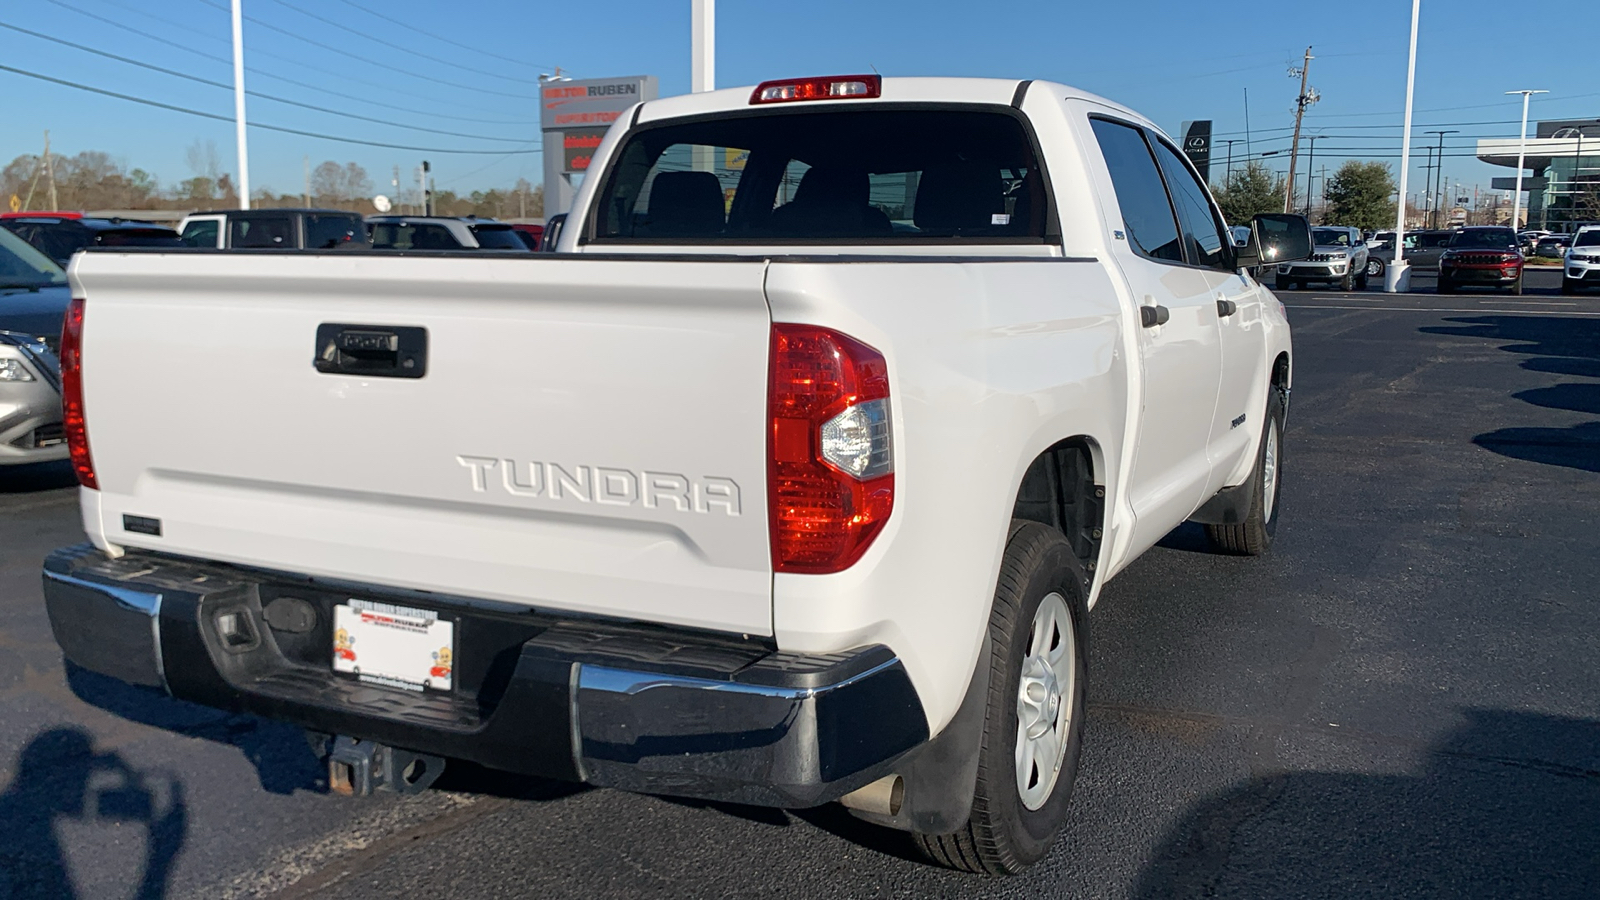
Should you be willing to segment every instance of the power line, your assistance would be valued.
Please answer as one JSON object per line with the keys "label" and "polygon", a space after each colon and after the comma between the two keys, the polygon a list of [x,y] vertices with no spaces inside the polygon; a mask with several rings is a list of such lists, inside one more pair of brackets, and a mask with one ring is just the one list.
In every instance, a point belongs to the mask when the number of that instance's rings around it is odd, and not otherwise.
{"label": "power line", "polygon": [[[397,128],[471,139],[520,144],[529,143],[527,138],[508,138],[449,131],[421,126],[414,126],[310,104],[257,91],[246,89],[247,94],[267,100],[320,112]],[[165,68],[26,29],[0,21],[0,27],[106,58],[198,83],[232,91],[233,85],[208,79],[187,73]]]}
{"label": "power line", "polygon": [[[52,4],[127,32],[231,67],[232,59],[208,53],[97,14],[71,6],[59,0],[46,0]],[[353,77],[345,72],[340,72],[297,60],[266,50],[254,50],[253,54],[283,61],[292,65],[405,96],[434,103],[450,103],[459,107],[463,105],[448,101],[420,97],[384,84]],[[280,75],[270,70],[250,66],[246,69],[253,74],[321,93],[360,103],[406,112],[423,112],[412,106],[400,106],[366,98],[352,96]],[[153,14],[140,9],[130,7],[122,10],[195,34],[208,40],[230,44],[227,39]],[[427,116],[488,125],[522,125],[522,122],[483,119],[429,111]],[[483,109],[477,107],[463,106],[471,109]]]}
{"label": "power line", "polygon": [[[287,2],[287,0],[274,0],[277,4],[300,14],[359,37],[370,42],[378,44],[390,49],[397,49],[386,43],[368,34]],[[471,66],[459,62],[443,59],[413,48],[399,48],[411,55],[452,67],[471,68]],[[513,81],[538,87],[541,83],[511,76],[499,75],[504,80]]]}
{"label": "power line", "polygon": [[[542,148],[532,144],[526,149],[506,152],[502,149],[480,150],[441,148],[403,145],[338,136],[252,121],[250,127],[338,142],[418,152],[471,155],[497,155],[532,154],[541,152]],[[0,70],[22,76],[145,105],[218,121],[233,122],[233,117],[178,106],[120,93],[80,83],[28,71],[0,64]]]}
{"label": "power line", "polygon": [[[416,79],[483,94],[489,94],[527,101],[531,99],[529,95],[499,91],[479,85],[472,85],[450,81],[396,67],[393,61],[382,61],[359,55],[347,49],[320,42],[246,14],[245,20],[259,26],[312,46],[373,65],[385,70]],[[203,4],[225,12],[228,8],[212,0],[196,0]]]}
{"label": "power line", "polygon": [[444,42],[480,55],[487,56],[518,65],[553,69],[554,67],[505,57],[473,46],[458,42],[444,36],[429,32],[410,24],[358,5],[348,0],[338,0],[343,4],[371,16],[425,36],[432,40]]}

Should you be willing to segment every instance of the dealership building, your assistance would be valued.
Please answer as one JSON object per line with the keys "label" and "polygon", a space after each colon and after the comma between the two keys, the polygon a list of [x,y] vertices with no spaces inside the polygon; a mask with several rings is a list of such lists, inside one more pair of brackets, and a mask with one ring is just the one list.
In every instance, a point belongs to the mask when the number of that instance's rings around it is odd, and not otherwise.
{"label": "dealership building", "polygon": [[[1600,222],[1600,119],[1538,122],[1535,135],[1527,139],[1522,187],[1529,194],[1524,206],[1526,226],[1568,232],[1577,222]],[[1486,163],[1517,169],[1520,141],[1517,137],[1478,140],[1477,157]],[[1515,190],[1515,176],[1494,178],[1493,187],[1498,190]]]}

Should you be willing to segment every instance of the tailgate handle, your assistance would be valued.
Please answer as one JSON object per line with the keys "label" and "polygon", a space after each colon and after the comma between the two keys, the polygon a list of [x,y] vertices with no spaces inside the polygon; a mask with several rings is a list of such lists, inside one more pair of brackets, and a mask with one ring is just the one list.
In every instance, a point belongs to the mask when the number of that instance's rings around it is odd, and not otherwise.
{"label": "tailgate handle", "polygon": [[321,373],[360,375],[370,377],[421,378],[426,374],[427,350],[427,331],[423,327],[325,323],[317,327],[314,366]]}

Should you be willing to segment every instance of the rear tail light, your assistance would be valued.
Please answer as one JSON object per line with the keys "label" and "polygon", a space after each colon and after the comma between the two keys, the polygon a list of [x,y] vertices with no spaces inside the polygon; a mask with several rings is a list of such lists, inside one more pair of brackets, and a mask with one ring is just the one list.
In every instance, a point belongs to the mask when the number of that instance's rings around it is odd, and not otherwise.
{"label": "rear tail light", "polygon": [[813,100],[867,99],[881,97],[881,77],[877,75],[854,75],[780,80],[764,82],[757,86],[750,99],[750,105]]}
{"label": "rear tail light", "polygon": [[86,488],[98,490],[98,484],[88,442],[82,382],[82,353],[81,346],[85,307],[83,298],[72,298],[65,316],[59,356],[60,362],[63,405],[63,423],[73,468],[80,484]]}
{"label": "rear tail light", "polygon": [[830,329],[807,325],[779,324],[773,325],[769,395],[769,510],[773,564],[776,572],[825,573],[843,571],[860,559],[884,526],[892,510],[894,490],[892,433],[886,360],[877,350]]}

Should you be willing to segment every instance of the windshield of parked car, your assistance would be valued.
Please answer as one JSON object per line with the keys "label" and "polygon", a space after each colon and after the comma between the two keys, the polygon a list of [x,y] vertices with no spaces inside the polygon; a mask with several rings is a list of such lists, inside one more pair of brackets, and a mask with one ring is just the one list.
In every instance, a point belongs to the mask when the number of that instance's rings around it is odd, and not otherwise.
{"label": "windshield of parked car", "polygon": [[1482,229],[1457,232],[1451,239],[1449,246],[1454,249],[1515,249],[1517,245],[1516,234],[1509,229]]}
{"label": "windshield of parked car", "polygon": [[1313,230],[1314,244],[1321,246],[1350,246],[1350,232],[1340,229],[1327,229],[1319,228]]}
{"label": "windshield of parked car", "polygon": [[529,249],[527,245],[517,237],[514,229],[507,225],[475,225],[470,227],[481,249],[500,249],[524,251]]}
{"label": "windshield of parked car", "polygon": [[1600,229],[1595,229],[1582,232],[1577,235],[1572,246],[1577,247],[1600,246]]}
{"label": "windshield of parked car", "polygon": [[0,287],[39,287],[66,284],[65,272],[52,261],[26,242],[6,229],[0,229]]}
{"label": "windshield of parked car", "polygon": [[670,243],[941,242],[1040,243],[1046,234],[1046,192],[1031,142],[1020,120],[1009,111],[941,109],[786,110],[651,127],[633,133],[613,158],[595,209],[594,240]]}

